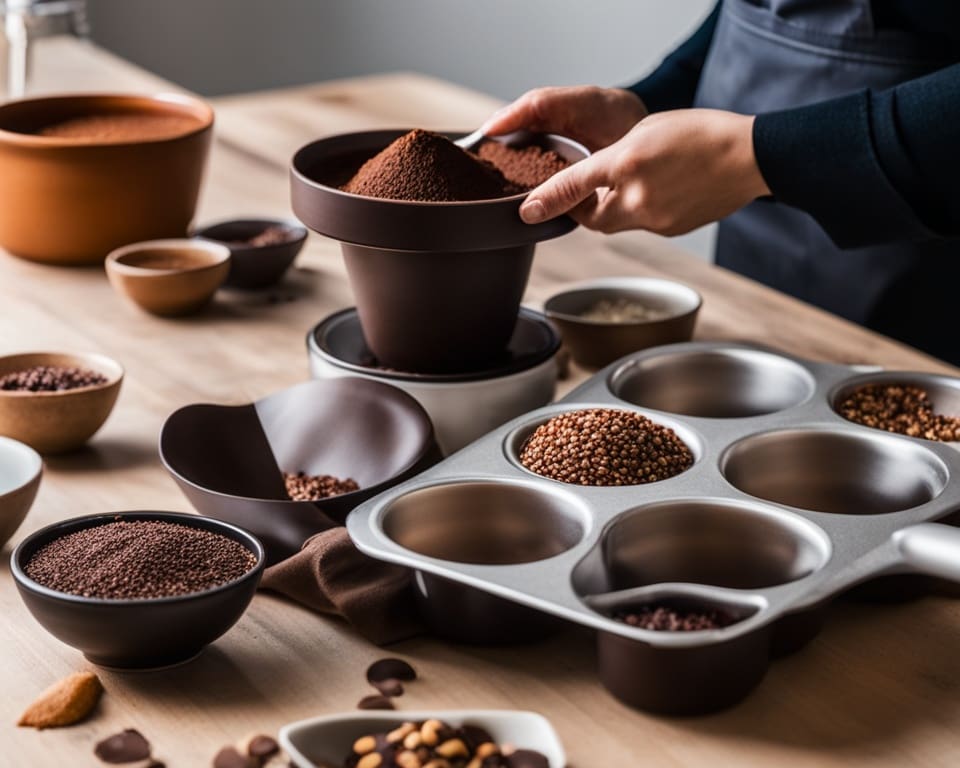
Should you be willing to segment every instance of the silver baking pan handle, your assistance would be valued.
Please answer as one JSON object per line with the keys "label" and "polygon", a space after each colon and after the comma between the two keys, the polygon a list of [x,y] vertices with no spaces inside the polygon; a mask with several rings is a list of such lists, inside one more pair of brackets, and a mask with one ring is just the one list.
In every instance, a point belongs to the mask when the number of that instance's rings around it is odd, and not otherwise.
{"label": "silver baking pan handle", "polygon": [[904,562],[917,571],[960,583],[960,528],[934,523],[921,523],[898,531],[894,536],[894,541]]}

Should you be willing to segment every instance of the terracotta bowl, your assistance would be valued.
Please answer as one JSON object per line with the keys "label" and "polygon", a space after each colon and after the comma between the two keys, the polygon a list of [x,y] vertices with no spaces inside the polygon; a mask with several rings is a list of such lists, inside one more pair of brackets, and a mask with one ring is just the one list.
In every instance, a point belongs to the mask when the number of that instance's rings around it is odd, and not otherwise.
{"label": "terracotta bowl", "polygon": [[228,246],[202,240],[175,239],[149,241],[125,246],[110,253],[105,265],[108,278],[115,289],[141,308],[155,315],[173,317],[193,314],[203,309],[226,279],[230,269],[231,254]]}
{"label": "terracotta bowl", "polygon": [[[225,244],[231,251],[230,271],[225,282],[226,287],[248,290],[267,288],[279,282],[303,247],[308,236],[307,229],[298,223],[280,219],[238,219],[205,226],[194,230],[194,237]],[[282,228],[288,237],[282,242],[259,245],[244,242],[273,227]]]}
{"label": "terracotta bowl", "polygon": [[42,474],[42,460],[35,450],[20,442],[9,438],[0,437],[0,547],[4,546],[20,526],[33,503],[39,486]]}
{"label": "terracotta bowl", "polygon": [[[691,340],[702,301],[701,296],[690,287],[673,281],[655,278],[617,277],[584,282],[551,297],[544,304],[545,313],[558,327],[573,360],[587,369],[599,369],[628,354],[650,347]],[[638,321],[605,321],[588,319],[581,316],[601,300],[631,300],[662,312],[663,316],[657,319]]]}
{"label": "terracotta bowl", "polygon": [[[364,162],[407,131],[387,130],[338,135],[308,144],[294,155],[291,176],[293,209],[298,218],[315,231],[342,242],[342,249],[365,337],[370,349],[385,366],[424,373],[454,373],[494,361],[503,351],[513,333],[537,242],[566,234],[576,226],[572,219],[564,216],[536,225],[525,225],[518,215],[525,194],[481,201],[426,203],[380,199],[347,193],[339,189]],[[575,162],[588,155],[587,149],[565,138],[547,135],[519,134],[496,139],[517,146],[537,144]],[[452,140],[464,134],[448,133]]]}
{"label": "terracotta bowl", "polygon": [[[165,421],[160,434],[160,458],[190,502],[202,514],[233,523],[253,532],[264,543],[270,564],[295,553],[309,536],[340,523],[357,504],[428,468],[440,458],[431,423],[423,408],[409,394],[383,383],[356,378],[310,381],[282,390],[251,404],[233,406],[198,404],[179,409]],[[316,501],[292,501],[286,493],[283,471],[352,478],[360,485],[360,490]]]}
{"label": "terracotta bowl", "polygon": [[40,392],[0,390],[0,434],[25,443],[42,454],[53,454],[75,450],[88,441],[107,419],[117,399],[124,373],[123,368],[114,360],[98,354],[44,353],[23,353],[0,357],[0,376],[42,365],[47,366],[77,367],[99,372],[108,379],[105,383],[76,389],[53,392]]}
{"label": "terracotta bowl", "polygon": [[[0,247],[21,258],[54,264],[75,265],[100,263],[109,251],[127,243],[151,239],[184,236],[195,211],[214,120],[212,108],[198,99],[177,95],[142,96],[122,95],[70,95],[16,101],[0,106],[0,243]],[[132,138],[128,135],[75,138],[40,136],[37,132],[52,125],[79,118],[114,116],[181,118],[180,131],[174,126],[160,138]]]}
{"label": "terracotta bowl", "polygon": [[[93,663],[118,670],[163,668],[188,661],[228,630],[239,620],[254,596],[265,564],[263,547],[255,537],[232,525],[191,514],[151,511],[134,511],[83,516],[50,525],[30,535],[15,550],[11,559],[11,569],[20,595],[33,617],[58,640],[79,650]],[[101,599],[65,593],[45,587],[29,578],[24,571],[32,556],[46,544],[65,535],[112,522],[118,519],[172,522],[216,533],[238,542],[255,555],[256,565],[242,576],[218,587],[186,595],[146,599]]]}

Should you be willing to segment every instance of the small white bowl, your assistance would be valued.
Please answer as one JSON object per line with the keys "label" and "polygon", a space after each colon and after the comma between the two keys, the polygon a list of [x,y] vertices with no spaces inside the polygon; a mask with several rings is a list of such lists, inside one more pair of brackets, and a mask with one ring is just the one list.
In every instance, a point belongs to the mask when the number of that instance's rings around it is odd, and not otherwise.
{"label": "small white bowl", "polygon": [[566,757],[562,745],[554,729],[547,719],[535,712],[502,710],[452,710],[448,711],[413,711],[351,712],[318,717],[289,724],[281,728],[279,734],[280,743],[297,768],[320,768],[325,765],[340,766],[350,751],[355,740],[364,735],[391,730],[404,722],[425,720],[435,718],[457,727],[466,723],[485,728],[498,745],[510,744],[519,749],[537,750],[548,759],[550,768],[566,768]]}
{"label": "small white bowl", "polygon": [[35,498],[39,486],[42,473],[42,460],[37,452],[23,443],[7,437],[0,437],[0,548],[4,545],[21,525]]}
{"label": "small white bowl", "polygon": [[556,356],[560,341],[557,333],[541,314],[527,309],[521,309],[518,325],[504,364],[498,368],[465,374],[415,374],[374,367],[372,355],[365,345],[356,311],[349,308],[328,317],[308,333],[307,342],[311,375],[315,378],[363,377],[392,385],[412,395],[430,416],[441,451],[447,456],[513,418],[550,403],[554,399],[558,368]]}

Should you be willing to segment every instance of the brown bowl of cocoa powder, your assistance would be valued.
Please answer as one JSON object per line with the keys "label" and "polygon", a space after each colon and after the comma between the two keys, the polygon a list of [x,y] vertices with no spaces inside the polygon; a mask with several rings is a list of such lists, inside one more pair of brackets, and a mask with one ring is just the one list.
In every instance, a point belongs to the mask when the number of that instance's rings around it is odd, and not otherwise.
{"label": "brown bowl of cocoa powder", "polygon": [[537,242],[569,233],[576,224],[565,216],[531,226],[521,221],[518,210],[528,190],[558,170],[587,156],[587,150],[573,141],[553,135],[517,134],[488,141],[473,155],[451,144],[464,134],[421,131],[385,130],[337,135],[305,145],[293,158],[291,176],[293,212],[314,231],[340,241],[367,344],[382,363],[396,369],[426,373],[463,372],[478,369],[502,352],[514,329]]}
{"label": "brown bowl of cocoa powder", "polygon": [[138,511],[83,516],[50,525],[30,535],[14,551],[10,565],[20,596],[35,619],[59,640],[81,651],[93,663],[117,669],[161,668],[190,660],[234,625],[252,600],[265,564],[264,548],[254,536],[230,524],[196,515],[168,512]]}
{"label": "brown bowl of cocoa powder", "polygon": [[140,241],[184,236],[195,211],[214,121],[213,109],[197,98],[171,94],[148,96],[109,94],[91,94],[36,98],[10,102],[0,108],[0,247],[21,258],[57,265],[99,264],[110,251],[125,244]]}

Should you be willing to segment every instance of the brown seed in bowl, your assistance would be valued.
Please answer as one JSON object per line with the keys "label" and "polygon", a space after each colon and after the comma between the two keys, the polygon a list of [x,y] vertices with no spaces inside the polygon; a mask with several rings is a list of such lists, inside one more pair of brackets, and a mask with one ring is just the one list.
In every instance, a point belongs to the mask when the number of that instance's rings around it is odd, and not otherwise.
{"label": "brown seed in bowl", "polygon": [[951,442],[960,441],[960,417],[936,413],[927,391],[918,386],[893,384],[889,385],[870,385],[858,388],[840,403],[838,411],[847,420],[866,426],[886,431],[929,440]]}
{"label": "brown seed in bowl", "polygon": [[356,481],[350,478],[341,479],[331,475],[309,475],[301,471],[296,473],[283,472],[284,480],[287,493],[291,500],[300,501],[315,501],[357,491],[360,487]]}
{"label": "brown seed in bowl", "polygon": [[18,371],[13,371],[0,377],[0,390],[11,391],[50,392],[71,390],[103,384],[108,381],[107,377],[96,371],[78,367],[38,365]]}
{"label": "brown seed in bowl", "polygon": [[33,702],[21,716],[17,724],[21,726],[32,727],[39,729],[68,726],[83,720],[94,710],[104,689],[99,679],[93,672],[79,672],[71,675],[49,687],[38,699]]}
{"label": "brown seed in bowl", "polygon": [[684,632],[712,630],[726,627],[738,622],[735,617],[724,611],[713,609],[686,609],[664,604],[655,604],[616,613],[613,618],[635,627],[655,631]]}
{"label": "brown seed in bowl", "polygon": [[586,409],[559,414],[538,427],[523,445],[519,458],[522,465],[534,473],[566,483],[595,486],[618,486],[644,484],[670,478],[688,469],[694,463],[691,451],[672,429],[659,424],[636,412],[611,409]]}

